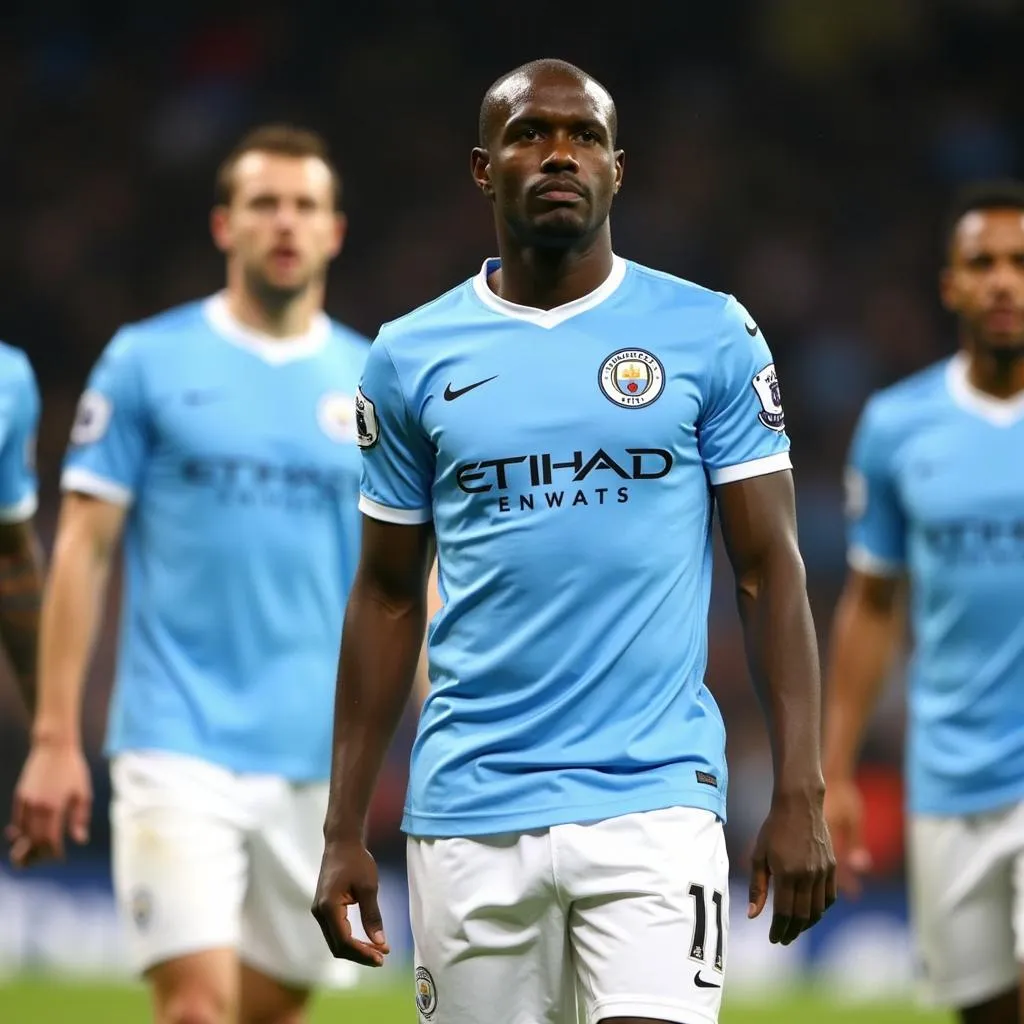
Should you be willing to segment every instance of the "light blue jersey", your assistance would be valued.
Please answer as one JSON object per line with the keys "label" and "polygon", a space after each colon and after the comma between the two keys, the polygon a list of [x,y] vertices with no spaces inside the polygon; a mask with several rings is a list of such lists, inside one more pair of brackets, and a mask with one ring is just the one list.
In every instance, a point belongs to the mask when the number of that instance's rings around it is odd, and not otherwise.
{"label": "light blue jersey", "polygon": [[22,522],[31,518],[37,509],[37,481],[35,469],[35,444],[40,411],[39,393],[30,362],[22,351],[0,342],[0,523]]}
{"label": "light blue jersey", "polygon": [[352,400],[369,350],[366,340],[321,315],[305,338],[274,341],[248,330],[232,318],[221,295],[119,330],[96,365],[79,406],[61,486],[129,507],[125,541],[125,575],[117,678],[109,722],[107,750],[158,749],[196,756],[236,771],[272,773],[296,780],[324,779],[329,773],[332,706],[342,613],[358,558],[360,523],[357,509],[359,465]]}
{"label": "light blue jersey", "polygon": [[360,507],[371,517],[397,523],[435,523],[443,607],[429,629],[431,688],[414,746],[403,830],[418,836],[493,834],[603,818],[677,805],[707,808],[724,818],[727,786],[723,722],[705,684],[713,502],[710,486],[790,467],[776,372],[762,334],[736,300],[617,258],[611,276],[595,293],[550,311],[523,308],[495,297],[485,282],[494,260],[474,279],[382,330],[371,351],[356,407],[364,461]]}
{"label": "light blue jersey", "polygon": [[908,574],[915,649],[910,671],[907,770],[910,809],[918,814],[959,815],[976,813],[1024,799],[1024,398],[1001,402],[979,393],[968,383],[966,359],[959,355],[875,395],[866,406],[853,443],[848,478],[851,565],[872,575]]}

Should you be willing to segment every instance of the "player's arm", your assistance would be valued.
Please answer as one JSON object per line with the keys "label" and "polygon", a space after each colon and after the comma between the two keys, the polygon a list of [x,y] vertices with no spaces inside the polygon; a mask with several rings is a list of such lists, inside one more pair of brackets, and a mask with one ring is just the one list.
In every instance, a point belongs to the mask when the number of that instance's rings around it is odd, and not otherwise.
{"label": "player's arm", "polygon": [[725,302],[715,347],[709,351],[697,437],[702,460],[716,495],[722,531],[735,574],[738,602],[750,670],[767,718],[775,772],[772,804],[754,848],[748,916],[758,916],[766,902],[770,876],[774,887],[774,910],[769,938],[787,944],[819,919],[835,898],[834,858],[823,816],[824,786],[820,762],[820,673],[814,628],[806,592],[805,570],[798,546],[790,453],[778,377],[769,347],[757,324],[734,298]]}
{"label": "player's arm", "polygon": [[906,607],[905,556],[905,520],[892,472],[892,455],[897,443],[885,400],[870,400],[856,428],[845,477],[850,569],[832,624],[826,691],[824,763],[827,790],[826,817],[836,846],[840,886],[853,896],[859,891],[858,876],[871,866],[862,839],[863,805],[855,777],[857,761],[863,739],[904,628]]}
{"label": "player's arm", "polygon": [[827,672],[824,765],[826,784],[826,815],[836,848],[840,887],[854,895],[859,889],[857,876],[870,867],[870,860],[861,838],[862,806],[855,778],[858,757],[866,730],[877,704],[904,627],[905,588],[900,577],[877,575],[851,568],[836,608],[832,629]]}
{"label": "player's arm", "polygon": [[102,616],[110,570],[121,536],[125,514],[125,507],[85,494],[72,492],[65,495],[60,511],[49,579],[44,598],[41,623],[39,700],[33,727],[33,744],[77,746],[81,743],[81,700],[90,657]]}
{"label": "player's arm", "polygon": [[33,716],[36,708],[37,651],[39,640],[39,625],[44,576],[44,558],[41,544],[32,519],[19,522],[0,522],[0,636],[29,716]]}
{"label": "player's arm", "polygon": [[38,501],[35,465],[35,444],[40,412],[40,401],[34,373],[28,359],[19,353],[19,368],[5,396],[7,411],[4,442],[0,452],[0,637],[30,718],[34,712],[36,700],[36,670],[40,607],[44,574],[44,558],[33,520]]}
{"label": "player's arm", "polygon": [[82,744],[81,723],[82,695],[90,657],[102,615],[110,569],[122,529],[125,512],[124,507],[83,494],[68,493],[62,502],[48,583],[43,598],[40,633],[38,698],[32,729],[30,754],[15,792],[12,826],[12,861],[20,866],[51,857],[62,857],[65,830],[79,844],[87,841],[91,806],[91,786]]}
{"label": "player's arm", "polygon": [[[373,966],[380,965],[387,948],[376,900],[376,869],[364,845],[366,817],[383,761],[409,697],[419,661],[425,626],[427,581],[433,554],[432,524],[400,525],[364,517],[361,557],[347,606],[343,629],[336,703],[330,796],[324,830],[326,849],[314,912],[335,955]],[[344,904],[358,903],[370,945],[353,939]]]}
{"label": "player's arm", "polygon": [[827,674],[827,713],[825,722],[824,765],[826,782],[832,778],[852,778],[867,725],[876,706],[904,626],[905,588],[900,577],[875,575],[851,568],[836,608],[831,632]]}
{"label": "player's arm", "polygon": [[[356,400],[357,439],[363,454],[360,506],[364,514],[360,560],[345,611],[337,687],[331,781],[325,830],[325,847],[313,911],[333,954],[367,966],[380,966],[388,950],[377,900],[377,870],[364,839],[367,812],[383,760],[412,690],[423,643],[427,604],[427,580],[435,553],[432,491],[436,466],[436,449],[413,411],[419,404],[405,393],[387,342],[380,335],[371,347]],[[346,908],[357,902],[368,943],[354,939]]]}
{"label": "player's arm", "polygon": [[716,489],[724,540],[735,573],[738,603],[750,671],[768,723],[774,769],[774,786],[771,809],[755,850],[750,915],[756,917],[766,903],[769,875],[773,880],[775,895],[770,941],[788,944],[818,920],[835,899],[834,863],[823,814],[824,787],[820,759],[820,679],[816,638],[807,594],[805,570],[798,546],[792,473],[784,471],[723,484]]}
{"label": "player's arm", "polygon": [[12,841],[12,859],[19,865],[62,854],[65,831],[77,842],[86,842],[91,811],[91,783],[82,745],[81,726],[82,694],[93,644],[101,619],[108,576],[128,509],[143,475],[151,433],[135,336],[130,328],[119,332],[103,352],[80,399],[61,478],[64,494],[41,611],[38,663],[38,695],[30,751],[15,791],[14,814],[9,831]]}

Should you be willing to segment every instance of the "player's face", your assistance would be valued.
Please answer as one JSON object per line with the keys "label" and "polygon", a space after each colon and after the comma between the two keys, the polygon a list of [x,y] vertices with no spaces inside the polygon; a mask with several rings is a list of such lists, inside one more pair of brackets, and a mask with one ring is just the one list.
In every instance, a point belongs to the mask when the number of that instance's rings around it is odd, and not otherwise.
{"label": "player's face", "polygon": [[965,323],[975,343],[993,351],[1019,351],[1024,355],[1024,211],[1008,209],[970,212],[957,225],[951,247],[949,265],[943,274],[942,289],[946,307],[960,316]]}
{"label": "player's face", "polygon": [[327,264],[340,250],[344,227],[343,218],[335,212],[332,177],[329,168],[317,157],[295,157],[251,151],[240,158],[234,172],[234,190],[230,206],[214,211],[214,234],[220,248],[241,265],[244,278],[259,288],[285,295],[299,294],[312,283],[323,279]]}
{"label": "player's face", "polygon": [[474,150],[474,175],[484,191],[493,198],[500,219],[523,245],[570,246],[593,235],[607,220],[613,196],[623,176],[623,153],[613,149],[610,102],[603,90],[562,75],[540,75],[510,82],[503,122],[494,126],[489,150]]}

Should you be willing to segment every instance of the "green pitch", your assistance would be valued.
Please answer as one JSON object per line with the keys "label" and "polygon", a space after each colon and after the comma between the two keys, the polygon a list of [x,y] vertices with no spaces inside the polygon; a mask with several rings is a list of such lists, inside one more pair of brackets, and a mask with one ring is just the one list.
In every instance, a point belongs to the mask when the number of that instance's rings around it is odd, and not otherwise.
{"label": "green pitch", "polygon": [[[0,984],[0,1023],[5,1024],[145,1024],[149,1019],[147,997],[141,988],[82,985],[39,980]],[[874,1003],[858,1007],[841,1007],[806,995],[798,999],[769,1002],[762,1006],[727,1002],[720,1024],[856,1024],[953,1024],[950,1015],[923,1012],[907,1005]],[[322,997],[316,1005],[310,1024],[417,1024],[409,993],[389,989],[385,991]]]}

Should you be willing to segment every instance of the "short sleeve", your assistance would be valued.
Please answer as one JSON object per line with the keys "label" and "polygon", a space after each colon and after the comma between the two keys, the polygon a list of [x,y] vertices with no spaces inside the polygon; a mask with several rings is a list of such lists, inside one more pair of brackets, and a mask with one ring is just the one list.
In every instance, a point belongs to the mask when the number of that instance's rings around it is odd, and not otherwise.
{"label": "short sleeve", "polygon": [[887,576],[901,573],[905,558],[905,521],[892,471],[892,445],[880,422],[877,405],[870,401],[861,416],[855,432],[844,476],[846,496],[845,508],[848,537],[848,562],[854,569],[874,575]]}
{"label": "short sleeve", "polygon": [[357,440],[362,454],[360,509],[366,515],[385,522],[410,525],[428,522],[432,517],[432,490],[435,467],[435,451],[420,424],[411,414],[394,362],[383,340],[379,338],[371,347],[356,399]]}
{"label": "short sleeve", "polygon": [[7,413],[4,435],[0,449],[0,523],[22,522],[31,518],[37,509],[37,480],[35,468],[35,447],[40,411],[40,400],[35,377],[28,359],[19,353],[19,369],[12,382],[5,406]]}
{"label": "short sleeve", "polygon": [[698,441],[701,457],[713,485],[720,485],[791,468],[790,443],[786,434],[779,381],[771,353],[759,327],[735,298],[730,297],[723,312],[722,324],[707,375],[703,407],[698,428]]}
{"label": "short sleeve", "polygon": [[78,404],[61,479],[62,490],[85,493],[112,503],[127,506],[133,501],[143,472],[148,451],[149,422],[143,394],[137,339],[128,331],[121,331],[112,339],[94,368]]}

